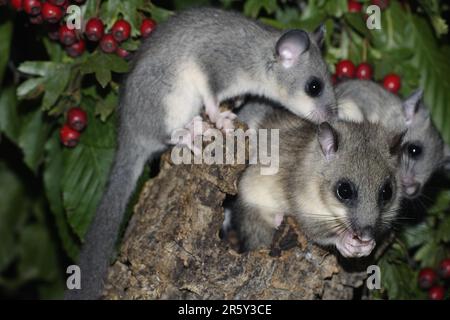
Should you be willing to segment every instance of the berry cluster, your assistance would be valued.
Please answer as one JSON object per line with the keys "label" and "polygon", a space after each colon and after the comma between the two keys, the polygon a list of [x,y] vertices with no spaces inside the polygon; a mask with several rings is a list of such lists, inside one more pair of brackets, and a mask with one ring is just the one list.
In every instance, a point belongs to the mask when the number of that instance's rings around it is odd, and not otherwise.
{"label": "berry cluster", "polygon": [[[373,77],[373,68],[369,63],[365,62],[362,63],[357,66],[354,65],[352,61],[348,60],[340,60],[336,65],[335,72],[332,76],[332,80],[334,84],[341,80],[357,78],[363,80],[371,80]],[[394,73],[389,73],[391,74],[386,75],[382,81],[382,83],[385,89],[395,94],[397,94],[401,87],[401,77]]]}
{"label": "berry cluster", "polygon": [[60,140],[63,145],[67,147],[74,147],[78,144],[81,132],[86,128],[87,124],[87,116],[86,112],[82,109],[78,107],[74,107],[69,109],[67,113],[67,120],[65,124],[61,127],[60,132]]}
{"label": "berry cluster", "polygon": [[[85,39],[93,43],[98,43],[101,50],[107,53],[115,53],[119,56],[125,58],[130,54],[126,49],[120,47],[120,44],[130,38],[132,28],[130,23],[124,19],[120,19],[115,22],[111,29],[106,32],[104,23],[100,18],[94,17],[89,19],[82,30],[77,30],[69,28],[66,24],[62,22],[70,0],[10,0],[11,7],[18,11],[23,11],[29,15],[30,23],[37,24],[47,23],[49,27],[49,38],[53,40],[61,42],[65,47],[67,54],[72,57],[77,57],[83,54],[86,49],[86,44]],[[155,21],[149,18],[144,18],[141,24],[140,31],[142,39],[148,37],[156,25]],[[82,5],[86,0],[71,0],[72,4]]]}
{"label": "berry cluster", "polygon": [[450,279],[450,258],[441,261],[439,265],[437,272],[431,268],[423,268],[419,273],[418,280],[418,284],[420,288],[424,290],[428,290],[428,295],[429,299],[434,300],[440,300],[444,299],[445,295],[445,286]]}

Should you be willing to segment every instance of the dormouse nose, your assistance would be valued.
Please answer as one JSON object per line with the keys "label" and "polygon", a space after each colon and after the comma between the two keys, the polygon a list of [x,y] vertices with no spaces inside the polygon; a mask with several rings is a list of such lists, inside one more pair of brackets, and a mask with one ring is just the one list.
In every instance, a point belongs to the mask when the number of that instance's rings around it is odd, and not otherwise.
{"label": "dormouse nose", "polygon": [[366,226],[356,231],[356,235],[360,241],[369,241],[374,239],[375,232],[374,227],[370,226]]}
{"label": "dormouse nose", "polygon": [[408,197],[414,197],[419,193],[420,189],[420,183],[416,183],[418,182],[411,184],[404,187],[406,193]]}

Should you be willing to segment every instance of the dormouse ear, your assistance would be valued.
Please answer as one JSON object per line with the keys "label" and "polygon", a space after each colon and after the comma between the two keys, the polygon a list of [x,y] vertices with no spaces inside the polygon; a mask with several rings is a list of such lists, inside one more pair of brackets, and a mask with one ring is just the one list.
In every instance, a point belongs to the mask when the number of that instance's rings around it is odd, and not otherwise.
{"label": "dormouse ear", "polygon": [[305,31],[301,30],[291,30],[284,33],[279,39],[276,44],[276,53],[280,60],[282,64],[285,68],[289,68],[293,66],[299,59],[301,54],[309,49],[310,44],[310,40],[308,35]]}
{"label": "dormouse ear", "polygon": [[326,28],[324,24],[323,23],[317,27],[312,34],[312,36],[314,40],[320,48],[322,48],[324,41],[326,32]]}
{"label": "dormouse ear", "polygon": [[322,152],[327,160],[331,160],[334,156],[338,149],[338,138],[337,133],[331,126],[328,122],[322,122],[318,128],[318,139]]}
{"label": "dormouse ear", "polygon": [[403,145],[405,135],[406,135],[407,130],[403,131],[403,132],[395,134],[390,138],[389,145],[389,151],[391,155],[398,155],[401,153]]}
{"label": "dormouse ear", "polygon": [[403,101],[403,106],[406,122],[408,126],[412,123],[419,109],[420,101],[422,99],[423,95],[423,89],[419,89],[415,91],[408,97]]}

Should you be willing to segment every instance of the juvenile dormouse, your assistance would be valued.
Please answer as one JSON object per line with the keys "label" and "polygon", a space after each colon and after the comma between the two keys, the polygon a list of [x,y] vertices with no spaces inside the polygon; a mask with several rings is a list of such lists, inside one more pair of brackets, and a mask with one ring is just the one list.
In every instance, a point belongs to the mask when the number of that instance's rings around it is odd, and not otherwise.
{"label": "juvenile dormouse", "polygon": [[336,120],[318,125],[298,118],[287,111],[273,110],[259,123],[258,128],[280,129],[279,144],[280,167],[277,175],[260,175],[259,165],[250,165],[239,181],[237,198],[231,208],[231,225],[238,231],[244,250],[252,250],[270,245],[275,230],[282,220],[284,215],[291,215],[297,218],[302,229],[311,241],[324,246],[334,246],[345,257],[360,257],[369,255],[384,232],[390,228],[397,214],[401,193],[401,184],[399,174],[400,157],[403,132],[390,132],[380,125],[365,122],[359,123]]}
{"label": "juvenile dormouse", "polygon": [[450,162],[450,154],[437,129],[430,118],[429,113],[422,100],[422,91],[418,90],[402,101],[399,97],[387,91],[375,82],[362,80],[349,80],[341,83],[335,88],[338,101],[338,112],[340,118],[356,121],[366,119],[371,122],[379,123],[389,129],[397,129],[406,128],[407,130],[404,140],[401,171],[402,183],[405,196],[410,199],[418,197],[421,193],[423,187],[434,172],[443,166],[448,166]]}
{"label": "juvenile dormouse", "polygon": [[85,237],[78,263],[81,269],[81,290],[70,290],[66,292],[66,299],[92,299],[99,298],[127,203],[146,162],[165,149],[171,142],[171,133],[187,124],[200,113],[203,106],[211,121],[220,129],[232,129],[233,112],[220,113],[218,106],[220,102],[234,96],[247,95],[263,96],[278,102],[300,117],[308,118],[315,122],[323,121],[333,115],[335,99],[326,65],[321,56],[320,46],[323,40],[324,28],[320,27],[312,34],[301,30],[291,30],[284,32],[263,25],[236,13],[212,9],[193,9],[175,15],[157,26],[150,37],[146,39],[134,57],[131,69],[121,86],[118,111],[119,115],[117,150],[107,186],[95,216]]}

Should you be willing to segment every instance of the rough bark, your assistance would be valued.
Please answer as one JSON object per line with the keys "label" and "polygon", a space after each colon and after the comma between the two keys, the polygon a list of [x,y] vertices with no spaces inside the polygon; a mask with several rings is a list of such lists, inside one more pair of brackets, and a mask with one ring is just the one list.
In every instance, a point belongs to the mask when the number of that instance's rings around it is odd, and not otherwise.
{"label": "rough bark", "polygon": [[111,266],[104,295],[104,299],[351,299],[355,287],[361,286],[366,275],[363,269],[353,266],[348,267],[340,263],[335,255],[307,242],[293,219],[287,217],[277,233],[271,249],[239,254],[234,250],[231,243],[220,239],[219,232],[224,217],[222,203],[227,194],[234,195],[237,191],[237,181],[245,165],[172,165],[168,151],[161,159],[161,169],[159,175],[147,182],[143,189],[124,237],[117,261]]}

